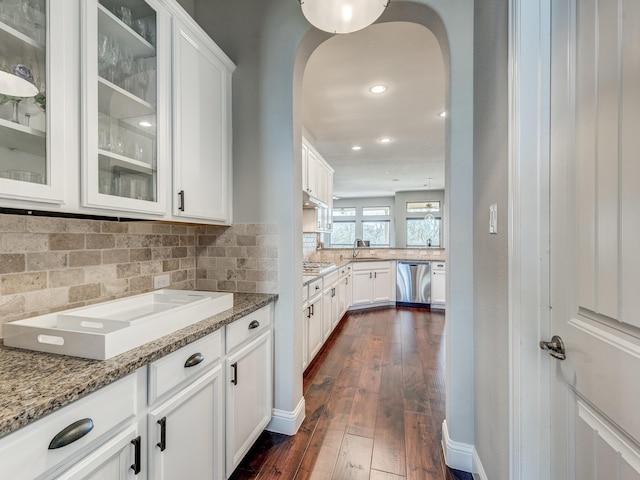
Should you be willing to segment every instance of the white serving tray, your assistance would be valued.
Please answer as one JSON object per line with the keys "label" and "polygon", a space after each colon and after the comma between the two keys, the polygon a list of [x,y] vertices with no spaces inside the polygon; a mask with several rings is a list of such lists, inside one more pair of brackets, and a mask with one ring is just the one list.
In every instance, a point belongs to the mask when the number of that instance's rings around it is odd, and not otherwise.
{"label": "white serving tray", "polygon": [[105,360],[222,312],[233,307],[233,293],[169,290],[159,290],[126,298],[8,323],[4,324],[4,344],[8,346],[93,359]]}

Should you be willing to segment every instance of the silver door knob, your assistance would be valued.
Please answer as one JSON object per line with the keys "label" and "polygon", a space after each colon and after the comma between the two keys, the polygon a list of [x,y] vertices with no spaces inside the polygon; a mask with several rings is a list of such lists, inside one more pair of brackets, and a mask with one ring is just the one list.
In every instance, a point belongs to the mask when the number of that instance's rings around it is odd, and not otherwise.
{"label": "silver door knob", "polygon": [[566,354],[563,341],[560,336],[554,335],[550,342],[540,341],[539,344],[540,348],[547,351],[551,356],[557,359],[562,360],[566,360]]}

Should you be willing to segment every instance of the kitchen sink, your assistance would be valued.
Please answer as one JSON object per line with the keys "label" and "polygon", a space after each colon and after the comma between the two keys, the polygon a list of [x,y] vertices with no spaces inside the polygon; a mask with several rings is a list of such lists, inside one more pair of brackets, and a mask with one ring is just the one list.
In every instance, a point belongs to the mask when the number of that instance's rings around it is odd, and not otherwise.
{"label": "kitchen sink", "polygon": [[4,325],[4,344],[8,346],[93,359],[105,360],[210,317],[233,307],[233,293],[171,290],[160,290],[152,292],[84,307],[8,323]]}

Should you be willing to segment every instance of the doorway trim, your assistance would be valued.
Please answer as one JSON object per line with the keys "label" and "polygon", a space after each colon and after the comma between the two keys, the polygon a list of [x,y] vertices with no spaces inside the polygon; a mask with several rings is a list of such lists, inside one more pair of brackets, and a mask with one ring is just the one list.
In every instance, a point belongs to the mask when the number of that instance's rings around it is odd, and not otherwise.
{"label": "doorway trim", "polygon": [[550,436],[549,372],[542,361],[538,341],[548,336],[550,328],[549,301],[549,270],[550,262],[549,239],[549,168],[551,33],[551,0],[510,0],[509,7],[509,320],[510,356],[509,381],[510,411],[509,416],[510,478],[514,480],[548,480],[550,476],[550,452],[548,448]]}

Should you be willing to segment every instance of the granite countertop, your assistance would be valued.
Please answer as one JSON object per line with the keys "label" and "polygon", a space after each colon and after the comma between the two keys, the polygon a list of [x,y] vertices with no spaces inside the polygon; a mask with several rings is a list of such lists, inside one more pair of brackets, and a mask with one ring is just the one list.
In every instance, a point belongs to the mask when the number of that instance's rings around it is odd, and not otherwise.
{"label": "granite countertop", "polygon": [[107,360],[91,360],[0,346],[0,438],[36,420],[133,372],[139,368],[223,327],[228,324],[276,300],[278,295],[234,293],[234,307],[202,321]]}

